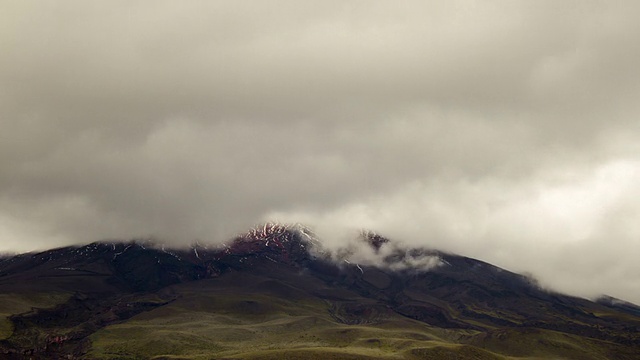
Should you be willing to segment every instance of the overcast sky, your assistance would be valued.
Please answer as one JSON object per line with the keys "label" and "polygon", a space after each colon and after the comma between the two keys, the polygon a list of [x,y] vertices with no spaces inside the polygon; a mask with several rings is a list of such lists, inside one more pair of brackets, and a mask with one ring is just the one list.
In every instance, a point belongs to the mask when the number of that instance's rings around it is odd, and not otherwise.
{"label": "overcast sky", "polygon": [[302,222],[315,229],[328,246],[337,246],[357,229],[367,228],[397,240],[463,254],[538,277],[545,286],[583,296],[606,293],[640,303],[640,21],[640,1],[326,1],[0,1],[0,251],[26,251],[105,239],[153,236],[172,243],[220,242],[262,221]]}

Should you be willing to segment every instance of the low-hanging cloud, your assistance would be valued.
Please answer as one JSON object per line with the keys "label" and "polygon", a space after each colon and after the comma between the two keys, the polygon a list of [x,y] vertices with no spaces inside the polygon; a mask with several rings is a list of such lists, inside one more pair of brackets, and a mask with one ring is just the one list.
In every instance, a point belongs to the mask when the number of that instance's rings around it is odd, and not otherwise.
{"label": "low-hanging cloud", "polygon": [[584,296],[602,292],[640,302],[640,273],[633,255],[640,251],[636,184],[640,174],[638,109],[640,44],[636,3],[550,2],[405,2],[401,5],[378,2],[153,2],[101,2],[47,3],[24,1],[1,3],[0,22],[0,220],[0,251],[25,251],[110,238],[153,236],[181,245],[195,240],[221,242],[263,220],[303,222],[314,228],[329,246],[342,244],[363,227],[414,245],[433,247],[477,257],[517,271],[530,271],[547,285]]}
{"label": "low-hanging cloud", "polygon": [[[340,248],[348,244],[356,228],[375,229],[409,245],[443,250],[481,258],[512,270],[534,274],[544,286],[585,296],[594,296],[604,291],[635,296],[636,280],[620,282],[623,273],[630,274],[640,269],[634,260],[636,254],[627,250],[635,248],[640,228],[632,219],[640,213],[640,206],[629,200],[640,197],[636,184],[640,181],[640,161],[622,160],[588,169],[568,171],[566,167],[539,174],[532,179],[505,180],[487,179],[476,182],[452,179],[422,183],[413,182],[395,192],[340,206],[330,210],[313,211],[305,210],[268,214],[268,218],[315,224],[315,231],[320,238],[334,240],[325,242],[329,247]],[[577,273],[585,276],[577,279]]]}

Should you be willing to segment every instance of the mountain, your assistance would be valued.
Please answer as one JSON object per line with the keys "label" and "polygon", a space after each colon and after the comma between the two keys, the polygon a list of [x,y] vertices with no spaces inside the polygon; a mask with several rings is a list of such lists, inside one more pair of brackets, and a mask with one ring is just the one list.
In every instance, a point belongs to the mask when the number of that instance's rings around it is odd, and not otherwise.
{"label": "mountain", "polygon": [[423,248],[407,248],[372,232],[364,232],[360,244],[374,260],[357,263],[354,248],[335,253],[327,252],[311,232],[304,227],[266,224],[232,240],[228,245],[209,247],[197,244],[185,249],[170,249],[147,242],[104,242],[0,258],[0,359],[426,359],[640,359],[640,314],[636,305],[605,297],[596,302],[542,290],[529,278],[474,259]]}
{"label": "mountain", "polygon": [[626,301],[609,296],[604,295],[595,300],[598,304],[603,305],[621,312],[625,312],[632,315],[640,316],[640,306],[634,304]]}

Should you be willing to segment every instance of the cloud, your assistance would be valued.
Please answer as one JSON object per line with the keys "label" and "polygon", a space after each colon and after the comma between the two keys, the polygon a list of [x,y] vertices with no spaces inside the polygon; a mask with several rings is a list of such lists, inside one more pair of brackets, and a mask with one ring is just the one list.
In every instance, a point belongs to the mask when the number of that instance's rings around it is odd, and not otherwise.
{"label": "cloud", "polygon": [[[514,180],[490,179],[474,182],[452,178],[421,183],[413,182],[394,192],[340,206],[330,210],[310,211],[304,210],[270,214],[266,217],[287,221],[315,224],[314,230],[320,238],[334,240],[324,242],[329,248],[342,248],[359,228],[373,229],[409,245],[442,250],[479,258],[514,271],[534,274],[544,286],[582,296],[592,297],[603,292],[622,294],[631,299],[638,296],[633,273],[639,269],[635,259],[635,250],[640,230],[633,219],[640,214],[640,206],[629,200],[640,197],[636,185],[640,179],[640,163],[636,160],[621,160],[595,167],[569,171],[566,166],[546,171],[531,178],[519,178]],[[360,254],[362,259],[376,259],[373,255]]]}
{"label": "cloud", "polygon": [[24,1],[6,3],[0,19],[0,129],[0,251],[40,249],[69,243],[153,235],[177,244],[199,240],[220,242],[264,220],[302,221],[317,229],[329,244],[339,244],[352,235],[349,229],[370,228],[389,237],[478,257],[513,270],[529,271],[551,285],[585,295],[599,290],[640,302],[636,263],[629,254],[637,253],[639,229],[631,221],[640,212],[634,201],[640,130],[637,120],[640,49],[633,2],[602,4],[579,2],[407,2],[393,6],[380,2],[164,2],[129,1],[50,3]]}

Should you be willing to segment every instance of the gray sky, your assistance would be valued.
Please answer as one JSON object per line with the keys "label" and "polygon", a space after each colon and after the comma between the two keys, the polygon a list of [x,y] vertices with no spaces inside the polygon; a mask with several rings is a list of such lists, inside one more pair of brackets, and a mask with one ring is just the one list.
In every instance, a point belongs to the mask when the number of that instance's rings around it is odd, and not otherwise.
{"label": "gray sky", "polygon": [[547,286],[582,296],[604,293],[640,302],[640,147],[640,21],[640,3],[633,1],[407,1],[403,3],[366,1],[55,1],[0,1],[0,251],[24,251],[103,239],[153,236],[182,245],[195,240],[220,242],[262,220],[302,222],[314,228],[329,246],[338,246],[357,229],[368,228],[409,244],[424,245],[482,259],[511,270],[532,273]]}

